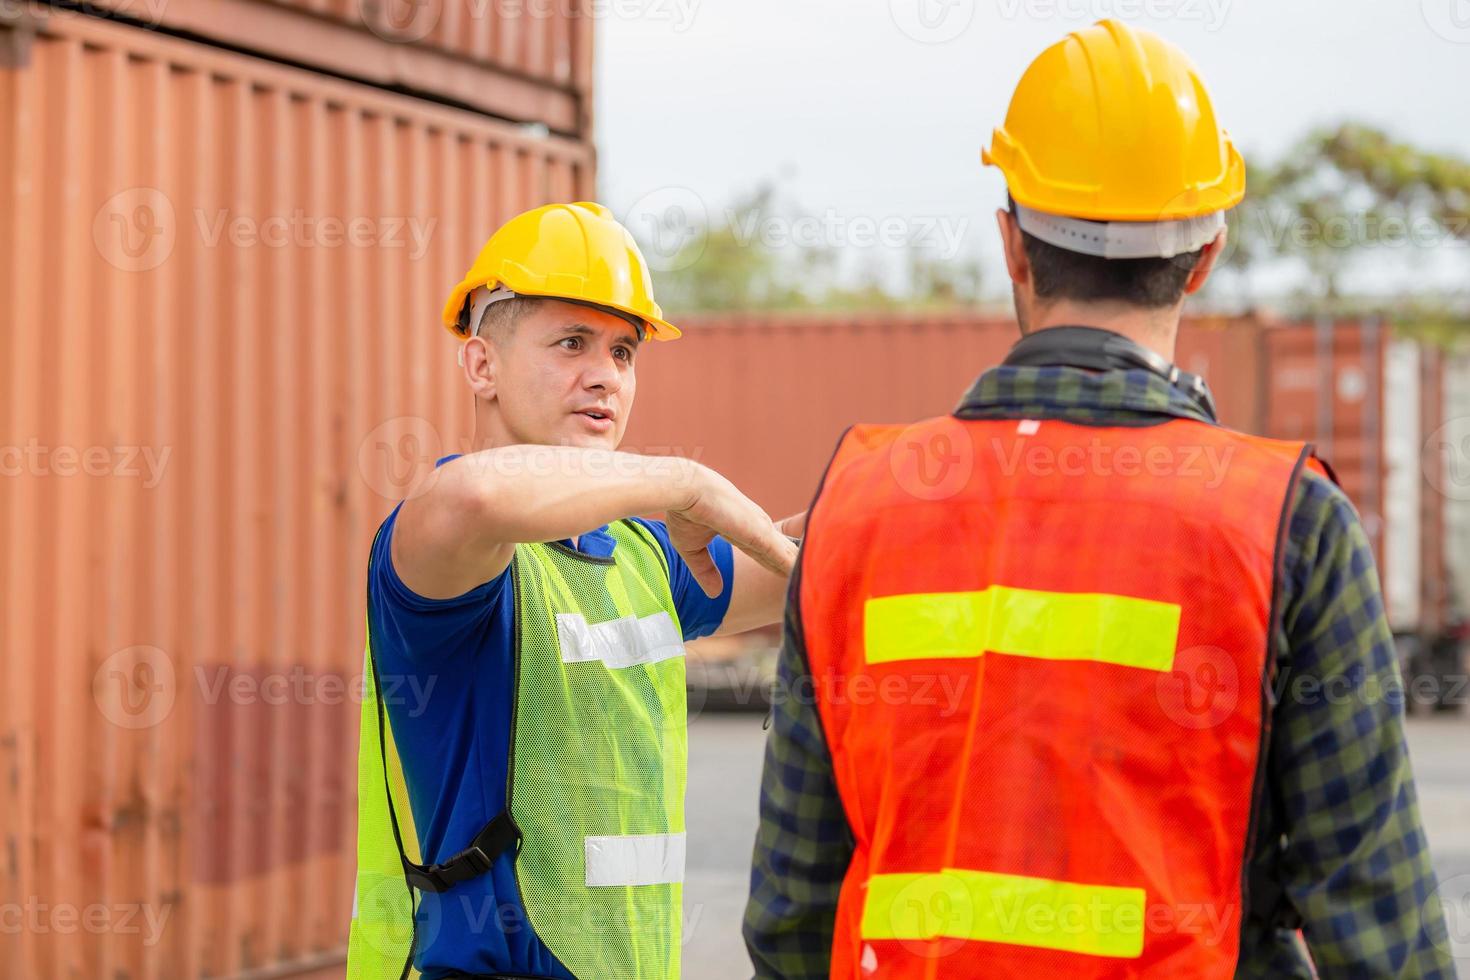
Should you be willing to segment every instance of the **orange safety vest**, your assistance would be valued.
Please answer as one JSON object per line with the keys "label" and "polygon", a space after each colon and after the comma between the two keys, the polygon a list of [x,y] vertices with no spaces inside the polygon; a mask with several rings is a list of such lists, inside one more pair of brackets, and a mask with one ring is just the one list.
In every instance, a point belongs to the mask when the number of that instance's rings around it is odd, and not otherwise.
{"label": "orange safety vest", "polygon": [[968,421],[946,416],[909,426],[857,426],[844,437],[812,510],[798,586],[801,618],[817,704],[856,849],[836,909],[832,978],[1231,977],[1236,965],[1254,806],[1262,778],[1276,573],[1294,488],[1303,464],[1325,471],[1305,444],[1265,440],[1185,418],[1145,427],[1100,427],[1049,420]]}

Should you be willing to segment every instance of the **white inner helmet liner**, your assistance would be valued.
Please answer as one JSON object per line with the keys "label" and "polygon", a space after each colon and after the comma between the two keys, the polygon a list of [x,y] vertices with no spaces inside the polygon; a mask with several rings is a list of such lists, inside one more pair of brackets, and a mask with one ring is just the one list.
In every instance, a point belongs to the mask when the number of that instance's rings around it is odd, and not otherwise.
{"label": "white inner helmet liner", "polygon": [[[481,319],[488,308],[495,303],[515,298],[516,294],[508,288],[498,286],[492,290],[482,286],[474,290],[471,295],[471,310],[469,322],[469,331],[464,339],[467,340],[478,335]],[[464,351],[465,343],[460,343],[457,353],[458,366],[464,367]]]}
{"label": "white inner helmet liner", "polygon": [[469,328],[471,337],[478,335],[479,326],[484,313],[493,304],[515,298],[517,294],[503,286],[496,286],[493,290],[482,286],[474,290],[472,294],[472,302]]}
{"label": "white inner helmet liner", "polygon": [[1153,222],[1103,222],[1058,215],[1032,209],[1015,203],[1018,224],[1022,230],[1049,244],[1078,253],[1110,259],[1167,258],[1197,250],[1212,241],[1225,225],[1225,212],[1219,211],[1191,218]]}

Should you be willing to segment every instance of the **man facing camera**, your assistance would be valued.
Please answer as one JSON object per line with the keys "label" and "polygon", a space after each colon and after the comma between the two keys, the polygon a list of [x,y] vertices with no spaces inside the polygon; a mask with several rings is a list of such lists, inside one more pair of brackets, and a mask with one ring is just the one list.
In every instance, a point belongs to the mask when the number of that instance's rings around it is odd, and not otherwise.
{"label": "man facing camera", "polygon": [[[359,868],[349,959],[351,978],[398,978],[414,967],[423,977],[678,978],[680,963],[687,739],[683,643],[696,637],[776,622],[796,546],[760,509],[719,474],[690,461],[617,452],[634,403],[636,368],[644,343],[679,337],[654,301],[647,266],[628,232],[599,204],[579,203],[539,208],[514,218],[495,233],[447,302],[444,321],[460,341],[464,381],[475,399],[473,452],[442,460],[426,483],[384,520],[373,543],[368,574],[368,695],[364,705],[360,773]],[[412,712],[385,692],[405,677],[430,696]],[[667,523],[637,517],[666,511]]]}

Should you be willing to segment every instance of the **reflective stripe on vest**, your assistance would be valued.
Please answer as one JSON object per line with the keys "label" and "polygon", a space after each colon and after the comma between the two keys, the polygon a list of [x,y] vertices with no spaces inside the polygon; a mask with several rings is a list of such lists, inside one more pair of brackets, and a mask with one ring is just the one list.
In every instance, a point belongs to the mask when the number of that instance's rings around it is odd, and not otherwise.
{"label": "reflective stripe on vest", "polygon": [[800,569],[801,619],[817,702],[855,849],[839,900],[830,976],[917,978],[1025,975],[1036,977],[1230,977],[1238,954],[1245,858],[1259,773],[1274,575],[1283,516],[1307,447],[1254,438],[1184,419],[1141,428],[1107,428],[1052,421],[968,421],[945,417],[907,427],[858,426],[844,437],[811,514]]}
{"label": "reflective stripe on vest", "polygon": [[574,976],[612,980],[676,980],[680,973],[687,747],[685,666],[681,627],[672,599],[662,549],[644,529],[632,522],[618,522],[608,529],[617,542],[612,561],[593,559],[550,544],[519,547],[513,564],[520,631],[510,810],[525,838],[515,867],[530,926]]}
{"label": "reflective stripe on vest", "polygon": [[[577,977],[613,980],[675,980],[679,976],[685,851],[684,804],[687,750],[684,649],[662,549],[646,531],[630,521],[608,527],[616,543],[613,558],[592,558],[552,544],[518,546],[512,564],[517,620],[516,700],[509,808],[524,837],[515,865],[528,923],[548,949]],[[349,944],[349,980],[396,980],[403,974],[413,938],[413,907],[388,817],[375,692],[365,684],[360,742],[358,871]],[[382,733],[400,828],[410,861],[422,862],[391,726]]]}
{"label": "reflective stripe on vest", "polygon": [[961,869],[946,869],[934,874],[879,874],[869,877],[860,934],[866,939],[928,940],[950,938],[1024,945],[1107,957],[1136,958],[1142,953],[1145,891],[1139,888],[1122,888]]}
{"label": "reflective stripe on vest", "polygon": [[868,664],[914,659],[979,656],[987,652],[1057,660],[1087,660],[1168,672],[1172,668],[1179,625],[1180,605],[1102,593],[1058,593],[993,585],[977,591],[875,597],[866,599],[864,614],[864,657]]}

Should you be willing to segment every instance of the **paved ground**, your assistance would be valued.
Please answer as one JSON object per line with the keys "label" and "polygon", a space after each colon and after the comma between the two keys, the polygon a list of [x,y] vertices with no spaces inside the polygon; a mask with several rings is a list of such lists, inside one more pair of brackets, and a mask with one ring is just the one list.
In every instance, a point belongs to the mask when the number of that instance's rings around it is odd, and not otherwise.
{"label": "paved ground", "polygon": [[[748,863],[757,820],[757,800],[764,739],[760,715],[721,715],[706,713],[690,724],[690,788],[687,807],[689,835],[688,879],[686,887],[685,976],[693,980],[733,980],[752,976],[740,936],[740,921],[748,888]],[[1425,821],[1456,946],[1461,977],[1470,980],[1470,715],[1453,718],[1441,717],[1410,720],[1411,745]]]}

